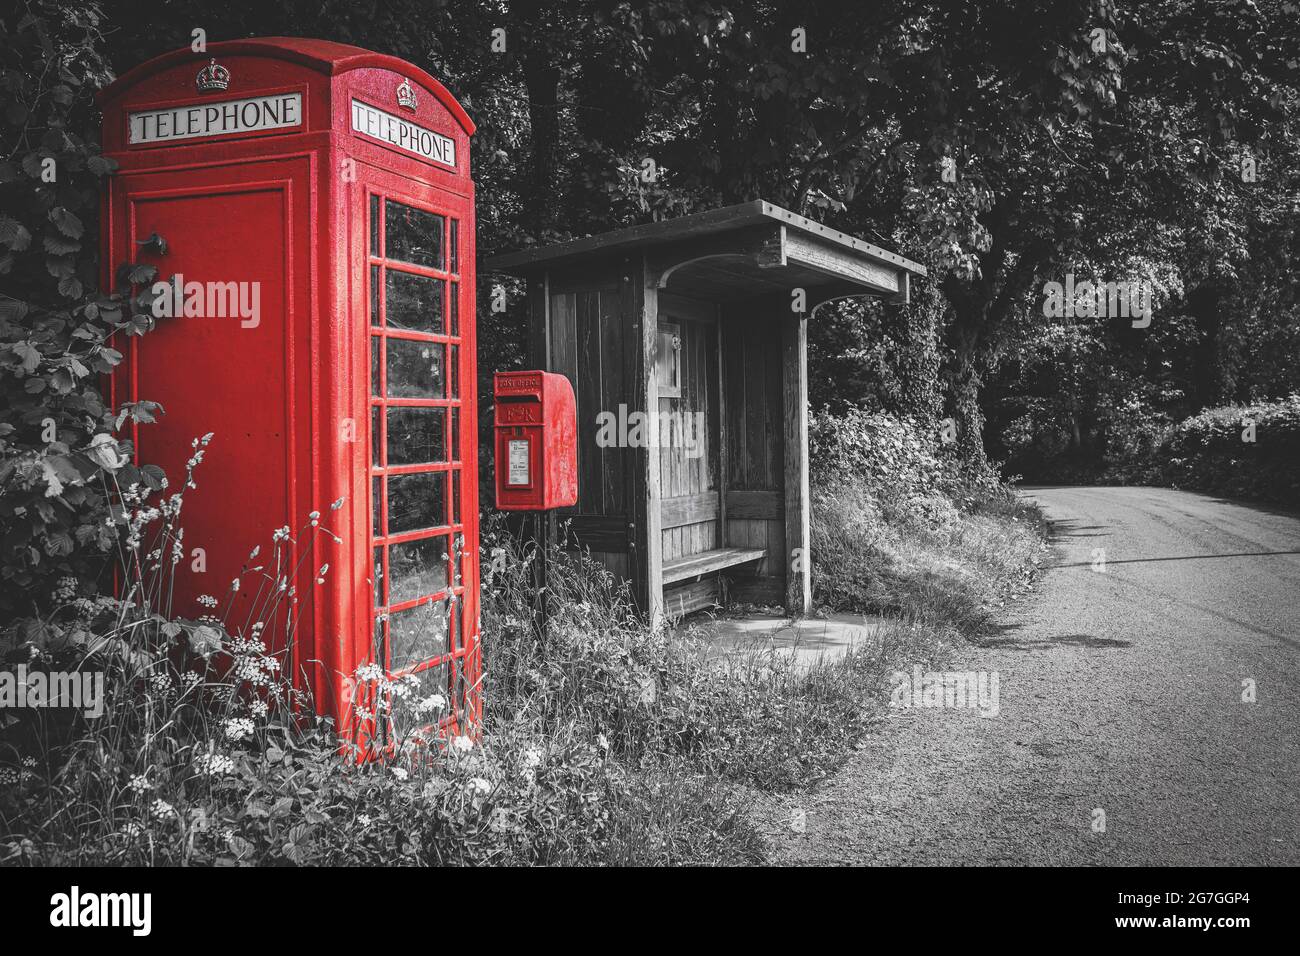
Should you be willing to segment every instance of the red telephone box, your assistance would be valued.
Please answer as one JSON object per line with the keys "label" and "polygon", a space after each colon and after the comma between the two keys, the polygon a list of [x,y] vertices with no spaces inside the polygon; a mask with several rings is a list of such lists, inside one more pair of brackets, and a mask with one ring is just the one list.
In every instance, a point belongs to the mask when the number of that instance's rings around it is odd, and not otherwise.
{"label": "red telephone box", "polygon": [[[348,678],[360,664],[379,663],[393,674],[418,674],[425,693],[445,695],[444,727],[472,726],[479,718],[478,535],[475,374],[474,209],[468,150],[474,124],[446,89],[423,70],[390,56],[325,41],[268,37],[210,44],[203,55],[184,50],[163,55],[125,74],[101,94],[105,149],[122,167],[110,180],[103,215],[104,281],[111,283],[115,266],[132,261],[156,265],[162,278],[177,275],[179,315],[161,318],[153,332],[126,341],[126,359],[111,380],[111,401],[154,400],[166,409],[159,422],[134,429],[138,457],[181,477],[194,437],[215,433],[184,511],[185,549],[204,548],[207,572],[179,576],[175,613],[197,618],[199,594],[223,594],[254,546],[280,527],[298,528],[314,510],[343,543],[322,536],[293,556],[304,610],[288,664],[347,735],[353,731]],[[146,242],[155,233],[167,241],[165,255]]]}

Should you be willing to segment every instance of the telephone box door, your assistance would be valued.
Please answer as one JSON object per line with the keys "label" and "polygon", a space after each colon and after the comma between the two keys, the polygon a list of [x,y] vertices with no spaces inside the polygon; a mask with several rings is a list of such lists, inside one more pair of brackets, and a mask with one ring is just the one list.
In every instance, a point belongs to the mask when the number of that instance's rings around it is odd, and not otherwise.
{"label": "telephone box door", "polygon": [[477,717],[477,641],[467,639],[477,628],[477,562],[465,558],[478,549],[472,322],[472,208],[465,198],[372,168],[360,177],[354,223],[364,226],[358,238],[364,246],[353,281],[364,291],[365,319],[355,326],[366,330],[363,354],[368,354],[372,617],[374,660],[394,676],[417,675],[423,695],[442,695],[449,703],[458,724]]}

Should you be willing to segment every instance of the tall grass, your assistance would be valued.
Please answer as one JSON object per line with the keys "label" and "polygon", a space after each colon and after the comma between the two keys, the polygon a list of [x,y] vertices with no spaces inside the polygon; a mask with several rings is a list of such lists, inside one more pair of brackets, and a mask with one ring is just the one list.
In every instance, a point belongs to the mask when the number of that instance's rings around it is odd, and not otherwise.
{"label": "tall grass", "polygon": [[[99,719],[77,718],[57,732],[39,724],[7,762],[13,778],[0,781],[0,860],[8,864],[151,864],[746,863],[761,858],[761,844],[744,816],[750,788],[787,789],[817,780],[833,769],[873,715],[886,660],[904,635],[889,636],[839,664],[797,673],[785,658],[752,654],[723,667],[710,657],[704,633],[646,628],[635,612],[625,585],[584,557],[551,552],[547,626],[536,626],[533,548],[490,526],[484,537],[483,637],[486,717],[481,736],[392,749],[384,761],[358,761],[341,747],[328,722],[310,718],[310,701],[284,675],[300,607],[287,558],[297,541],[287,528],[277,530],[263,560],[255,548],[240,583],[211,599],[210,613],[196,622],[166,614],[182,534],[180,496],[155,507],[136,489],[122,497],[123,597],[77,598],[63,617],[49,622],[51,633],[86,632],[79,664],[105,671],[108,701]],[[413,688],[364,668],[354,676],[380,719],[410,724],[428,708]],[[313,514],[302,534],[329,534]],[[265,636],[278,634],[274,653]],[[231,608],[248,608],[238,622]]]}
{"label": "tall grass", "polygon": [[[899,662],[933,661],[1029,573],[1037,543],[1034,514],[1005,497],[959,508],[939,493],[891,499],[862,484],[820,485],[813,508],[817,596],[827,606],[892,613],[896,618],[843,658],[804,669],[768,648],[719,659],[710,652],[708,626],[650,629],[638,617],[625,584],[586,557],[551,550],[546,591],[535,586],[536,548],[489,521],[483,533],[482,635],[485,717],[479,737],[395,739],[384,760],[356,760],[283,671],[292,649],[296,618],[311,600],[294,588],[307,569],[289,566],[288,554],[310,552],[288,528],[276,530],[264,558],[254,549],[244,573],[196,621],[178,617],[171,605],[181,531],[179,494],[151,506],[138,488],[119,492],[122,598],[94,597],[83,582],[39,638],[18,640],[13,653],[27,656],[38,643],[41,663],[101,668],[107,676],[108,706],[100,719],[37,724],[0,756],[0,861],[9,864],[395,864],[748,863],[762,859],[763,845],[745,815],[754,793],[804,787],[832,773],[883,709],[886,677]],[[378,727],[420,726],[447,704],[367,667],[352,676]],[[300,535],[331,535],[313,513]],[[533,615],[540,600],[549,610],[544,627]]]}
{"label": "tall grass", "polygon": [[805,670],[775,651],[751,651],[722,662],[709,653],[708,627],[651,630],[638,620],[625,587],[591,559],[555,552],[550,555],[551,615],[544,634],[531,626],[527,613],[533,602],[532,551],[507,535],[500,535],[494,546],[508,552],[507,573],[493,577],[493,600],[485,606],[485,668],[490,730],[504,723],[523,722],[545,734],[569,722],[581,722],[606,743],[611,754],[630,768],[677,763],[694,771],[761,788],[789,788],[821,777],[839,761],[846,741],[857,737],[872,710],[871,701],[888,666],[902,645],[917,642],[919,632],[906,627],[888,628],[843,660]]}
{"label": "tall grass", "polygon": [[1030,584],[1043,539],[1043,519],[1036,506],[1012,500],[992,500],[961,511],[942,498],[901,504],[882,497],[861,480],[846,479],[814,492],[812,535],[814,563],[814,598],[832,609],[883,615],[940,626],[952,626],[969,636],[980,632],[1009,597]]}

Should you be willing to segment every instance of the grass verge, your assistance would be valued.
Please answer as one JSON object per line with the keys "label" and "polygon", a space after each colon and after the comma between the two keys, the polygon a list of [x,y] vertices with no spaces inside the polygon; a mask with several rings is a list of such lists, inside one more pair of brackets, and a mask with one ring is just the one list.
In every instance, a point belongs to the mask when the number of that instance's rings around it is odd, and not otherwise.
{"label": "grass verge", "polygon": [[[766,847],[746,814],[756,794],[808,787],[834,771],[884,710],[887,677],[899,663],[937,662],[1029,581],[1040,545],[1040,518],[1007,496],[959,511],[938,497],[921,507],[876,499],[868,488],[848,485],[819,492],[815,538],[818,598],[827,607],[890,615],[890,622],[846,657],[802,670],[775,652],[750,652],[722,666],[707,653],[707,631],[650,631],[636,619],[625,586],[591,561],[552,554],[551,625],[540,631],[532,622],[534,552],[501,531],[485,537],[483,627],[486,717],[479,739],[398,739],[390,761],[364,763],[341,756],[329,725],[292,719],[299,705],[263,642],[271,612],[238,624],[219,613],[180,626],[146,604],[79,596],[64,617],[45,622],[40,643],[16,634],[8,660],[39,664],[54,648],[78,658],[94,653],[108,680],[106,715],[0,749],[0,863],[156,865],[749,864],[763,861]],[[427,724],[428,713],[449,703],[373,672],[356,675],[377,703],[376,719],[400,726]],[[130,548],[147,555],[160,547],[137,527]],[[141,526],[158,517],[134,502]],[[138,594],[167,591],[141,579]]]}

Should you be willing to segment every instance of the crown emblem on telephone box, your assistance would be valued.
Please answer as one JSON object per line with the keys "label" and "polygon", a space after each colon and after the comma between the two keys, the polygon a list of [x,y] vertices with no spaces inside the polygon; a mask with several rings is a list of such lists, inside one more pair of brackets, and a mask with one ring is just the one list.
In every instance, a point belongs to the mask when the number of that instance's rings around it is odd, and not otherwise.
{"label": "crown emblem on telephone box", "polygon": [[407,78],[403,78],[402,83],[397,87],[396,94],[396,99],[399,106],[414,111],[417,105],[417,97],[414,89]]}
{"label": "crown emblem on telephone box", "polygon": [[200,71],[196,78],[196,89],[201,92],[222,91],[227,90],[231,75],[229,70],[212,59],[209,64]]}

